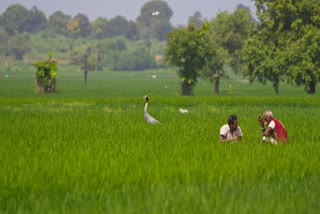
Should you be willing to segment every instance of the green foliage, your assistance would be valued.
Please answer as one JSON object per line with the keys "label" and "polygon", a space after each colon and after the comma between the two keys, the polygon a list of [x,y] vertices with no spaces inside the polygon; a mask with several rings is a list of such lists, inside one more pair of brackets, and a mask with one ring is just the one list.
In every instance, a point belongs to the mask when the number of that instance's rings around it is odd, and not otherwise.
{"label": "green foliage", "polygon": [[114,67],[114,62],[116,62],[121,51],[127,51],[127,46],[128,40],[123,37],[117,37],[110,39],[106,39],[98,41],[95,47],[98,51],[99,57],[101,64],[110,68]]}
{"label": "green foliage", "polygon": [[68,23],[71,19],[71,17],[67,15],[66,15],[60,11],[57,11],[50,15],[48,22],[48,29],[53,31],[56,33],[60,34],[65,35],[65,36],[69,34],[68,28],[67,27]]}
{"label": "green foliage", "polygon": [[141,71],[146,69],[150,69],[155,67],[155,61],[153,57],[143,48],[140,48],[133,50],[119,53],[119,55],[117,55],[113,65],[113,70],[132,71]]}
{"label": "green foliage", "polygon": [[7,48],[9,37],[6,31],[5,30],[1,25],[0,23],[0,39],[1,37],[0,44],[0,54],[3,55],[7,52],[8,52],[8,46]]}
{"label": "green foliage", "polygon": [[18,33],[10,37],[8,43],[8,52],[14,55],[17,60],[22,60],[24,55],[28,52],[30,52],[32,47],[30,41],[30,34],[25,32],[21,33]]}
{"label": "green foliage", "polygon": [[105,30],[107,22],[107,19],[106,18],[98,17],[97,19],[90,23],[92,31],[94,37],[98,39],[101,39],[105,37]]}
{"label": "green foliage", "polygon": [[57,62],[53,57],[53,52],[48,53],[48,58],[41,61],[35,62],[33,64],[36,68],[37,70],[35,74],[36,74],[36,83],[38,88],[38,92],[43,93],[52,93],[56,92],[56,87],[57,67]]}
{"label": "green foliage", "polygon": [[196,11],[193,15],[188,18],[188,23],[191,23],[195,25],[197,29],[198,28],[199,29],[203,25],[204,21],[200,12],[198,11]]}
{"label": "green foliage", "polygon": [[250,22],[250,10],[243,9],[239,7],[234,13],[230,13],[226,11],[224,12],[220,12],[215,19],[210,22],[210,29],[212,32],[213,36],[217,42],[231,54],[231,56],[238,50],[242,49],[244,45],[244,42],[248,36],[249,32]]}
{"label": "green foliage", "polygon": [[19,4],[14,4],[10,6],[6,10],[1,17],[0,24],[1,22],[9,35],[13,35],[17,33],[28,32],[35,32],[41,30],[46,29],[47,25],[47,19],[44,13],[36,8],[36,7],[31,8],[30,12],[23,6]]}
{"label": "green foliage", "polygon": [[220,78],[226,78],[228,77],[224,69],[227,64],[229,65],[237,72],[240,64],[238,51],[241,51],[248,36],[251,22],[250,10],[242,7],[238,7],[234,13],[222,12],[219,13],[216,18],[209,22],[210,30],[210,38],[212,41],[213,46],[216,50],[216,57],[208,63],[207,71],[204,71],[204,76],[210,80],[215,82],[215,93],[218,94],[219,92],[219,86]]}
{"label": "green foliage", "polygon": [[136,26],[134,23],[130,22],[123,17],[121,16],[116,16],[115,18],[111,19],[106,23],[104,31],[104,36],[108,38],[116,37],[119,36],[123,36],[127,38],[128,39],[133,39],[138,38],[138,33],[136,27]]}
{"label": "green foliage", "polygon": [[137,22],[143,26],[150,27],[157,19],[169,21],[173,14],[172,10],[171,9],[165,1],[149,1],[143,5],[140,12],[141,12],[140,16],[137,18]]}
{"label": "green foliage", "polygon": [[14,35],[14,34],[23,32],[26,30],[25,27],[27,20],[28,22],[28,17],[29,13],[27,9],[23,6],[19,4],[14,4],[10,6],[9,6],[6,11],[2,14],[1,18],[1,22],[4,27],[9,35]]}
{"label": "green foliage", "polygon": [[128,71],[136,71],[154,68],[156,67],[155,59],[150,53],[150,49],[152,45],[150,40],[147,45],[141,42],[133,42],[121,36],[122,37],[116,37],[111,39],[107,39],[97,42],[96,48],[98,51],[100,59],[102,64],[108,67],[112,70],[119,71],[117,70]]}
{"label": "green foliage", "polygon": [[160,41],[165,41],[167,38],[167,33],[172,31],[172,27],[170,23],[171,22],[169,22],[165,20],[156,20],[151,27],[150,26],[152,38],[158,39]]}
{"label": "green foliage", "polygon": [[41,57],[46,57],[48,53],[52,51],[55,53],[55,57],[62,61],[63,60],[69,60],[70,56],[70,49],[72,45],[72,43],[76,43],[73,45],[79,45],[80,47],[80,40],[78,41],[73,41],[60,34],[56,33],[52,31],[47,30],[45,31],[41,31],[36,33],[30,34],[30,41],[32,48],[31,52],[26,53],[26,58],[31,59],[38,59]]}
{"label": "green foliage", "polygon": [[249,77],[250,82],[257,80],[265,85],[269,81],[272,83],[277,94],[279,93],[279,89],[278,91],[280,81],[282,81],[285,73],[285,70],[282,63],[283,57],[274,57],[279,52],[275,46],[273,46],[271,41],[262,40],[262,36],[263,32],[257,32],[257,35],[251,36],[246,42],[246,47],[242,50],[243,58],[246,63],[244,63],[244,71],[245,71],[244,75]]}
{"label": "green foliage", "polygon": [[173,13],[171,9],[165,1],[150,1],[143,5],[141,9],[141,13],[137,19],[137,25],[139,29],[140,34],[140,38],[145,39],[157,38],[161,41],[165,40],[166,36],[166,34],[172,30],[172,27],[170,23],[170,18],[172,17]]}
{"label": "green foliage", "polygon": [[24,27],[27,32],[35,32],[46,29],[47,27],[47,21],[48,23],[45,13],[40,10],[39,10],[35,7],[33,7],[29,12],[28,19],[26,22]]}
{"label": "green foliage", "polygon": [[79,35],[79,36],[83,37],[87,37],[91,32],[91,29],[89,19],[85,14],[79,13],[73,18],[73,19],[78,21],[80,30]]}
{"label": "green foliage", "polygon": [[165,60],[168,65],[178,67],[179,71],[179,75],[182,81],[181,88],[181,95],[192,95],[193,88],[197,81],[197,78],[201,69],[205,67],[207,62],[212,59],[215,54],[214,49],[209,45],[210,43],[206,29],[196,29],[193,24],[189,24],[187,28],[174,29],[172,32],[168,33],[167,44],[165,51]]}
{"label": "green foliage", "polygon": [[89,46],[78,49],[76,51],[72,52],[72,63],[77,66],[84,72],[84,83],[87,84],[87,79],[89,69],[90,70],[97,69],[99,65],[99,63],[98,50],[93,48],[94,47],[87,47]]}
{"label": "green foliage", "polygon": [[320,28],[319,19],[320,2],[315,0],[289,1],[276,1],[256,0],[257,11],[257,15],[261,23],[256,28],[251,37],[247,42],[242,57],[245,63],[245,74],[250,77],[251,81],[256,79],[261,82],[271,81],[277,93],[278,87],[281,81],[287,81],[293,84],[304,85],[307,92],[313,94],[315,93],[317,83],[320,79],[319,61],[320,51]]}

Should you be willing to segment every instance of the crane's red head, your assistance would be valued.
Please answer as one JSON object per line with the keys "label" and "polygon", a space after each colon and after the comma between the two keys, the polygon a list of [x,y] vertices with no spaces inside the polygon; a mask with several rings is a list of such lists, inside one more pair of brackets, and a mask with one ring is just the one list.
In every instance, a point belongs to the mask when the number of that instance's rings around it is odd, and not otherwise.
{"label": "crane's red head", "polygon": [[148,96],[147,94],[144,98],[146,101],[147,103],[148,101]]}

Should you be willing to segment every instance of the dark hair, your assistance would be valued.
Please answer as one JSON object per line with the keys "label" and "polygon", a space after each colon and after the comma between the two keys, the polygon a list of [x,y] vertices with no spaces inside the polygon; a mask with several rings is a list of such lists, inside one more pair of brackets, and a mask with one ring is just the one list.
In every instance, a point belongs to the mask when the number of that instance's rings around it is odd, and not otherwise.
{"label": "dark hair", "polygon": [[233,115],[230,115],[228,119],[228,125],[232,125],[233,124],[236,119],[237,121],[237,116]]}

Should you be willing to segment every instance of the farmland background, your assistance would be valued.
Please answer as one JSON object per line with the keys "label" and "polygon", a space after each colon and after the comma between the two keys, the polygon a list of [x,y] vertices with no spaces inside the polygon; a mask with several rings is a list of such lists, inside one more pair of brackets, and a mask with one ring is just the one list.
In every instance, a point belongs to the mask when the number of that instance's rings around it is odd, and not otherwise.
{"label": "farmland background", "polygon": [[[83,74],[74,67],[63,66],[58,69],[57,94],[37,95],[34,78],[35,68],[31,65],[11,61],[10,70],[6,71],[1,67],[1,72],[9,75],[0,77],[0,213],[318,213],[320,193],[319,138],[319,95],[306,95],[302,88],[285,85],[280,85],[280,95],[275,95],[271,85],[250,84],[240,77],[234,76],[221,82],[221,96],[213,96],[213,84],[200,79],[194,92],[194,96],[185,97],[179,96],[179,82],[174,69],[143,71],[145,72],[112,72],[107,70],[89,73],[88,84],[84,85]],[[256,117],[269,108],[286,126],[289,136],[289,144],[268,145],[260,142],[260,129]],[[218,140],[220,128],[230,114],[237,114],[244,136],[243,142],[236,144],[220,144]],[[147,93],[150,99],[149,113],[162,123],[154,126],[145,123],[143,116],[144,100],[142,99]],[[187,114],[179,114],[179,108],[189,109]]]}

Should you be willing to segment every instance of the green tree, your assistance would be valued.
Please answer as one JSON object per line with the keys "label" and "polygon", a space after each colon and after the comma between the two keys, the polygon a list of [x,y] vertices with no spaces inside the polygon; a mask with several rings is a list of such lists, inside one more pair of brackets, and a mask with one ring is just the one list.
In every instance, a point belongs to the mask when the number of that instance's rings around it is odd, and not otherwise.
{"label": "green tree", "polygon": [[120,53],[127,50],[127,44],[126,46],[127,39],[124,37],[114,37],[116,38],[106,39],[99,41],[95,47],[98,50],[100,58],[100,62],[105,66],[108,66],[109,68],[113,68],[118,60]]}
{"label": "green tree", "polygon": [[244,46],[245,42],[249,35],[251,28],[253,24],[249,9],[241,7],[239,7],[232,13],[226,12],[220,12],[215,19],[210,22],[210,29],[213,34],[213,39],[226,50],[228,51],[231,65],[236,71],[239,66],[238,62],[239,56],[239,52]]}
{"label": "green tree", "polygon": [[165,1],[159,1],[152,0],[144,4],[136,21],[140,34],[140,38],[147,39],[154,37],[152,38],[159,38],[161,39],[166,38],[166,34],[172,30],[172,27],[170,23],[170,20],[173,14],[172,10],[171,9]]}
{"label": "green tree", "polygon": [[74,18],[74,20],[77,20],[79,24],[80,33],[79,31],[79,33],[81,37],[87,37],[91,32],[91,28],[89,20],[87,16],[87,15],[80,13],[78,13]]}
{"label": "green tree", "polygon": [[39,10],[35,7],[33,7],[29,12],[28,18],[26,22],[24,27],[27,32],[34,32],[46,29],[48,21],[45,14],[41,11]]}
{"label": "green tree", "polygon": [[106,23],[105,34],[106,37],[109,38],[120,36],[123,36],[129,39],[132,39],[137,38],[137,34],[138,34],[135,24],[132,22],[130,22],[123,17],[121,16],[116,16],[115,18],[111,19]]}
{"label": "green tree", "polygon": [[197,29],[201,28],[202,24],[203,26],[204,20],[203,21],[202,16],[200,12],[198,11],[197,11],[193,14],[195,15],[190,16],[188,19],[188,23],[193,23],[195,25]]}
{"label": "green tree", "polygon": [[222,78],[229,78],[224,68],[228,63],[237,72],[240,65],[239,56],[239,51],[241,51],[244,46],[245,41],[249,35],[252,20],[249,9],[242,7],[238,7],[235,12],[231,13],[227,12],[227,11],[219,13],[216,18],[212,20],[209,24],[211,33],[210,38],[212,41],[211,43],[214,47],[214,49],[218,50],[213,60],[209,61],[208,65],[202,74],[206,78],[213,82],[214,82],[215,94],[219,94],[220,80]]}
{"label": "green tree", "polygon": [[153,25],[151,27],[151,32],[152,38],[154,38],[160,41],[165,41],[167,37],[167,32],[168,32],[172,31],[172,27],[170,23],[168,21],[162,20],[155,20]]}
{"label": "green tree", "polygon": [[78,19],[70,19],[68,22],[67,26],[69,33],[68,33],[71,38],[78,38],[80,35],[81,30],[80,27],[80,23]]}
{"label": "green tree", "polygon": [[26,25],[29,15],[29,13],[27,9],[23,6],[19,4],[14,4],[10,6],[9,6],[6,11],[2,14],[1,18],[1,22],[4,27],[6,31],[9,35],[13,35],[17,33],[26,31]]}
{"label": "green tree", "polygon": [[131,40],[138,40],[139,38],[139,33],[137,25],[134,21],[129,21],[127,28],[126,35],[127,38]]}
{"label": "green tree", "polygon": [[142,47],[139,47],[132,50],[119,52],[119,56],[118,54],[117,60],[115,60],[114,65],[112,69],[115,70],[139,71],[147,69],[150,69],[155,67],[155,61],[153,57],[148,53],[146,49]]}
{"label": "green tree", "polygon": [[41,61],[34,62],[33,64],[36,68],[37,69],[35,74],[36,76],[36,82],[39,94],[40,93],[52,93],[56,92],[56,87],[57,67],[57,62],[53,57],[53,52],[49,52],[47,59],[45,59]]}
{"label": "green tree", "polygon": [[207,44],[211,42],[208,37],[207,29],[203,28],[197,30],[193,24],[189,24],[187,28],[183,28],[175,29],[172,32],[168,33],[167,44],[164,55],[166,63],[171,66],[175,66],[179,69],[178,72],[182,82],[181,85],[181,95],[191,95],[193,92],[193,88],[195,85],[200,72],[215,55],[214,49],[209,47],[211,46]]}
{"label": "green tree", "polygon": [[75,50],[72,56],[72,63],[79,66],[82,71],[83,69],[84,75],[84,80],[85,86],[87,83],[87,79],[89,70],[94,70],[96,66],[100,65],[99,64],[98,57],[98,50],[91,47],[85,47],[87,48],[83,48]]}
{"label": "green tree", "polygon": [[48,22],[48,28],[53,31],[59,34],[66,35],[64,36],[68,35],[68,23],[70,19],[71,21],[71,17],[67,15],[63,14],[63,12],[59,11],[57,11],[50,15]]}
{"label": "green tree", "polygon": [[10,37],[9,41],[8,42],[8,49],[10,53],[14,55],[17,60],[23,60],[23,58],[24,54],[31,51],[32,47],[29,37],[30,37],[30,34],[25,32],[23,33],[18,33],[15,35]]}
{"label": "green tree", "polygon": [[4,28],[0,25],[0,39],[1,37],[0,42],[0,56],[3,55],[3,56],[7,54],[6,53],[8,52],[8,43],[9,37],[7,33]]}
{"label": "green tree", "polygon": [[104,38],[105,36],[105,29],[107,24],[107,20],[106,18],[98,17],[96,20],[90,23],[92,31],[93,34],[95,38],[100,39]]}
{"label": "green tree", "polygon": [[214,83],[214,92],[217,96],[218,95],[220,91],[220,79],[223,78],[228,78],[228,76],[224,68],[229,56],[228,55],[227,51],[221,46],[216,43],[211,37],[207,48],[211,48],[214,53],[213,57],[210,60],[208,59],[206,64],[201,71],[200,75],[205,79],[207,79],[211,82]]}
{"label": "green tree", "polygon": [[281,81],[286,81],[292,84],[300,85],[304,85],[307,93],[314,94],[316,91],[316,85],[320,78],[320,63],[319,59],[320,53],[320,1],[316,0],[284,1],[255,0],[255,4],[257,8],[257,16],[260,21],[252,35],[247,42],[242,54],[242,58],[245,63],[244,70],[244,74],[248,76],[251,81],[257,80],[263,83],[271,81],[275,90],[278,94],[278,88]]}

